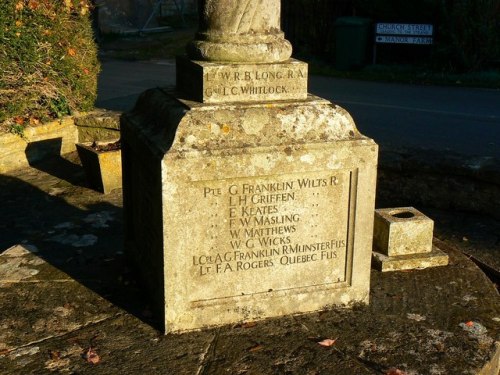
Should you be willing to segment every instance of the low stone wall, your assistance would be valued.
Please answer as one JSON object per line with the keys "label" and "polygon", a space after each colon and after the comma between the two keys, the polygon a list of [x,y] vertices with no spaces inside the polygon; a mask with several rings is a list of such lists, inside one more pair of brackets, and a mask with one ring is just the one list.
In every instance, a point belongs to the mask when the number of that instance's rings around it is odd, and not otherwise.
{"label": "low stone wall", "polygon": [[51,122],[35,127],[29,127],[25,129],[23,137],[9,133],[0,134],[0,173],[4,173],[29,166],[47,157],[67,154],[76,150],[75,144],[79,142],[110,141],[117,141],[120,137],[120,128],[119,124],[120,112],[99,110],[92,112]]}
{"label": "low stone wall", "polygon": [[75,123],[78,133],[78,138],[79,142],[110,141],[117,141],[120,137],[120,120],[121,112],[102,110],[98,110],[75,118]]}
{"label": "low stone wall", "polygon": [[59,155],[68,153],[76,150],[75,144],[78,140],[78,134],[72,117],[68,117],[61,120],[54,121],[37,127],[29,127],[24,130],[24,137],[17,135],[8,133],[4,134],[0,134],[0,148],[1,152],[0,163],[0,173],[5,173],[9,171],[25,167],[37,162],[50,155]]}

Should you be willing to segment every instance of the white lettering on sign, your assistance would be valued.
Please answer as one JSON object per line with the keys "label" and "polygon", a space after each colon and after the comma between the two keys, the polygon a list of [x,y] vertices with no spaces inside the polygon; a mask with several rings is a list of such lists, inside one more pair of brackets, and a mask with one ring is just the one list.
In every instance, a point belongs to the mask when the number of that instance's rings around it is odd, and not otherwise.
{"label": "white lettering on sign", "polygon": [[424,37],[402,36],[376,36],[376,43],[382,43],[405,44],[409,44],[430,45],[434,42],[432,37]]}
{"label": "white lettering on sign", "polygon": [[410,35],[429,36],[433,35],[433,25],[429,24],[407,24],[385,23],[376,23],[376,34],[403,35]]}

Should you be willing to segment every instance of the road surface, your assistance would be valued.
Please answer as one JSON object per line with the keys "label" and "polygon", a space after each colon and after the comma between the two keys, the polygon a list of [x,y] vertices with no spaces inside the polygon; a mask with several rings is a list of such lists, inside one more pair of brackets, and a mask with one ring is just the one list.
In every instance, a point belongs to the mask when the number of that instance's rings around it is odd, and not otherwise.
{"label": "road surface", "polygon": [[[427,86],[358,81],[316,76],[310,76],[309,91],[344,107],[351,113],[360,131],[380,144],[382,149],[397,148],[423,148],[448,152],[452,151],[464,155],[500,158],[500,90],[451,87]],[[175,65],[173,61],[158,61],[136,62],[109,60],[103,62],[99,83],[97,107],[118,110],[127,110],[133,107],[138,95],[147,88],[173,85],[175,81]]]}

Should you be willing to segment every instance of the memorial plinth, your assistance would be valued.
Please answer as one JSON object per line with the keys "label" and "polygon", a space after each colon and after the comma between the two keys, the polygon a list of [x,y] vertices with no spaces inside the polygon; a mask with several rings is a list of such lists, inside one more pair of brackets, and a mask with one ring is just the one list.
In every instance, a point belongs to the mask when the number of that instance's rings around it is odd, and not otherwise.
{"label": "memorial plinth", "polygon": [[281,63],[243,64],[227,64],[199,61],[193,61],[186,58],[177,58],[177,85],[181,87],[186,99],[207,103],[242,102],[257,102],[279,100],[303,100],[307,98],[307,90],[308,68],[307,64],[293,59]]}
{"label": "memorial plinth", "polygon": [[[279,61],[273,56],[260,63],[177,59],[178,78],[176,91],[153,89],[143,93],[134,110],[122,117],[123,188],[126,230],[126,249],[152,295],[156,311],[163,321],[165,332],[179,332],[218,325],[325,309],[329,306],[368,302],[377,157],[377,144],[359,133],[350,115],[343,109],[323,99],[307,94],[307,64],[293,60]],[[252,9],[258,1],[248,1]],[[242,10],[234,2],[235,12]]]}
{"label": "memorial plinth", "polygon": [[322,309],[330,305],[368,302],[377,152],[376,144],[358,133],[350,116],[342,109],[313,96],[301,102],[209,105],[180,100],[158,88],[144,93],[135,110],[123,117],[122,129],[124,162],[124,196],[127,249],[149,280],[149,289],[156,291],[157,308],[165,313],[166,331],[171,332]]}

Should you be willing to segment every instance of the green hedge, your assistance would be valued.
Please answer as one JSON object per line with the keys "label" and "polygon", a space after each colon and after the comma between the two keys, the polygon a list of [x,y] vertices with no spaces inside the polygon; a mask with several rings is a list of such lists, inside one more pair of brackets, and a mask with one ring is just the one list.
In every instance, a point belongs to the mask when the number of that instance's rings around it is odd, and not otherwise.
{"label": "green hedge", "polygon": [[84,111],[92,108],[96,97],[99,66],[96,46],[94,42],[90,18],[90,0],[0,0],[0,124],[3,129],[21,133],[25,125],[34,125],[78,111]]}
{"label": "green hedge", "polygon": [[456,0],[436,0],[439,4],[439,12],[441,20],[441,28],[439,32],[439,40],[436,59],[442,62],[449,62],[452,69],[459,70],[472,71],[487,68],[493,64],[499,66],[500,62],[500,0],[476,0],[472,1]]}

